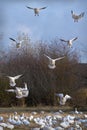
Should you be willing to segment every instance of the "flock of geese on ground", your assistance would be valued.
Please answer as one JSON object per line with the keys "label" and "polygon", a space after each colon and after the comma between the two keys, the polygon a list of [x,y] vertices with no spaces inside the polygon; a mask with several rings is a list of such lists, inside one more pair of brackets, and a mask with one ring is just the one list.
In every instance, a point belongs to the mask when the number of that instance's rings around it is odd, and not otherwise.
{"label": "flock of geese on ground", "polygon": [[55,112],[51,111],[50,112],[40,111],[38,112],[34,111],[26,113],[17,113],[19,112],[9,113],[11,114],[4,116],[6,117],[0,116],[0,130],[3,130],[3,128],[7,128],[12,130],[12,129],[16,128],[15,129],[19,128],[29,130],[29,129],[34,130],[86,130],[87,126],[87,114],[77,110],[76,108],[75,111],[71,111],[68,113],[61,110]]}

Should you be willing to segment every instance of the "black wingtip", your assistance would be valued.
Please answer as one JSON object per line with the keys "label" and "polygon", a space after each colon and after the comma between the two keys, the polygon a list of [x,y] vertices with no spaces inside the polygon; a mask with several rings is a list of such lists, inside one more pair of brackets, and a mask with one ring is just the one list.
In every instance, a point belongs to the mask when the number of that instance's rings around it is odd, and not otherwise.
{"label": "black wingtip", "polygon": [[16,41],[16,40],[12,38],[8,38],[11,39],[9,40]]}
{"label": "black wingtip", "polygon": [[73,11],[71,9],[71,14],[73,14]]}

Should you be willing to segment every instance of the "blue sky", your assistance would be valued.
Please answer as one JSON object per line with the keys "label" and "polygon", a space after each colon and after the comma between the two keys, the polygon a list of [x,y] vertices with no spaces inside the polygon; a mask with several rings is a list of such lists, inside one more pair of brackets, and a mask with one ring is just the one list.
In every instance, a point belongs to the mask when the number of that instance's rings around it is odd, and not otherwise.
{"label": "blue sky", "polygon": [[[9,37],[17,38],[17,34],[20,32],[28,33],[32,40],[50,40],[56,37],[58,37],[58,39],[63,38],[67,40],[68,39],[70,39],[74,37],[78,37],[78,40],[73,44],[73,48],[77,50],[80,54],[82,63],[83,62],[87,62],[87,57],[86,55],[87,53],[84,53],[84,49],[86,52],[87,46],[87,0],[2,0],[4,1],[0,1],[0,34],[3,32],[4,37],[0,44],[4,44],[1,46],[6,49],[10,43]],[[71,15],[71,10],[72,10],[78,14],[82,13],[80,12],[85,12],[85,14],[83,18],[77,23],[74,23],[72,18]],[[39,16],[34,16],[34,14],[33,10],[30,10],[26,8],[26,6],[35,7],[42,7],[47,6],[47,8],[41,11]]]}

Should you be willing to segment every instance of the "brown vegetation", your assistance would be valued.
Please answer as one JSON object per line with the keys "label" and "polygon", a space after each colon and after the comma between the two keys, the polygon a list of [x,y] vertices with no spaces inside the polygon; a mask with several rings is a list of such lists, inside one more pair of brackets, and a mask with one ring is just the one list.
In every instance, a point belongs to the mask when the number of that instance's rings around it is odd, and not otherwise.
{"label": "brown vegetation", "polygon": [[[1,74],[0,79],[0,105],[3,106],[18,106],[22,105],[27,106],[48,105],[58,105],[58,102],[54,94],[57,93],[62,93],[71,95],[73,98],[77,97],[74,95],[78,95],[76,93],[80,86],[80,81],[81,77],[79,74],[80,70],[76,69],[78,68],[79,57],[76,52],[75,50],[71,49],[66,46],[67,45],[62,43],[57,39],[55,39],[50,42],[37,41],[34,43],[30,40],[28,36],[23,34],[23,35],[18,37],[18,39],[24,39],[24,41],[21,48],[17,49],[16,49],[14,45],[12,47],[7,55],[3,55],[3,60],[1,60],[0,65],[0,70]],[[24,85],[24,82],[27,82],[30,89],[30,91],[29,96],[25,99],[23,99],[19,100],[15,98],[15,94],[5,92],[5,89],[9,88],[9,82],[7,76],[6,78],[7,75],[14,76],[19,74],[25,75],[18,80],[17,81],[17,86],[20,87]],[[48,63],[45,57],[44,58],[44,54],[46,54],[53,58],[56,58],[61,56],[65,56],[65,58],[60,61],[56,62],[56,69],[52,70],[48,68]],[[71,104],[71,105],[76,103],[77,101],[78,100],[73,100],[67,105]],[[77,99],[80,100],[80,99],[81,98]],[[86,103],[87,105],[87,100]]]}

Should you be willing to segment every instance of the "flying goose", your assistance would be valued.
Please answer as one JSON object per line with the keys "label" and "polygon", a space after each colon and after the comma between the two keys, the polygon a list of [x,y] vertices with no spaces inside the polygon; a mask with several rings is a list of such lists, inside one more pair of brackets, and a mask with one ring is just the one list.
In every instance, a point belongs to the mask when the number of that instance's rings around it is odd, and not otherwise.
{"label": "flying goose", "polygon": [[10,82],[9,83],[11,87],[14,87],[16,84],[15,80],[20,78],[22,75],[23,74],[15,76],[14,77],[10,76],[6,76],[9,78]]}
{"label": "flying goose", "polygon": [[[17,90],[22,92],[22,94],[19,98],[23,97],[27,97],[29,93],[29,90],[27,86],[27,83],[24,83],[24,88],[18,88],[17,86]],[[16,97],[18,98],[17,95]]]}
{"label": "flying goose", "polygon": [[8,38],[11,40],[16,43],[16,48],[20,48],[21,47],[21,43],[25,40],[18,41],[12,38]]}
{"label": "flying goose", "polygon": [[44,54],[44,56],[48,58],[49,62],[48,66],[50,69],[54,69],[56,67],[55,62],[58,60],[60,60],[64,58],[65,57],[61,57],[54,59],[53,59],[48,56]]}
{"label": "flying goose", "polygon": [[14,88],[16,89],[9,89],[5,91],[10,92],[12,92],[16,94],[16,98],[21,99],[19,98],[27,97],[29,93],[29,91],[27,87],[27,86],[26,82],[24,88],[16,87]]}
{"label": "flying goose", "polygon": [[73,38],[69,40],[59,39],[62,41],[67,43],[70,48],[71,48],[74,41],[78,39],[78,37],[74,37],[76,38]]}
{"label": "flying goose", "polygon": [[61,93],[57,94],[59,93],[54,94],[60,98],[59,100],[61,101],[59,101],[60,105],[65,105],[65,104],[68,99],[72,99],[70,98],[72,97],[66,94],[65,97],[63,93]]}
{"label": "flying goose", "polygon": [[74,20],[74,22],[78,22],[78,20],[82,18],[83,17],[84,17],[85,12],[83,12],[78,15],[76,14],[71,10],[72,17]]}
{"label": "flying goose", "polygon": [[28,6],[25,6],[29,9],[35,10],[34,11],[35,17],[36,15],[39,16],[40,9],[41,10],[46,9],[48,7],[36,8],[32,8]]}

